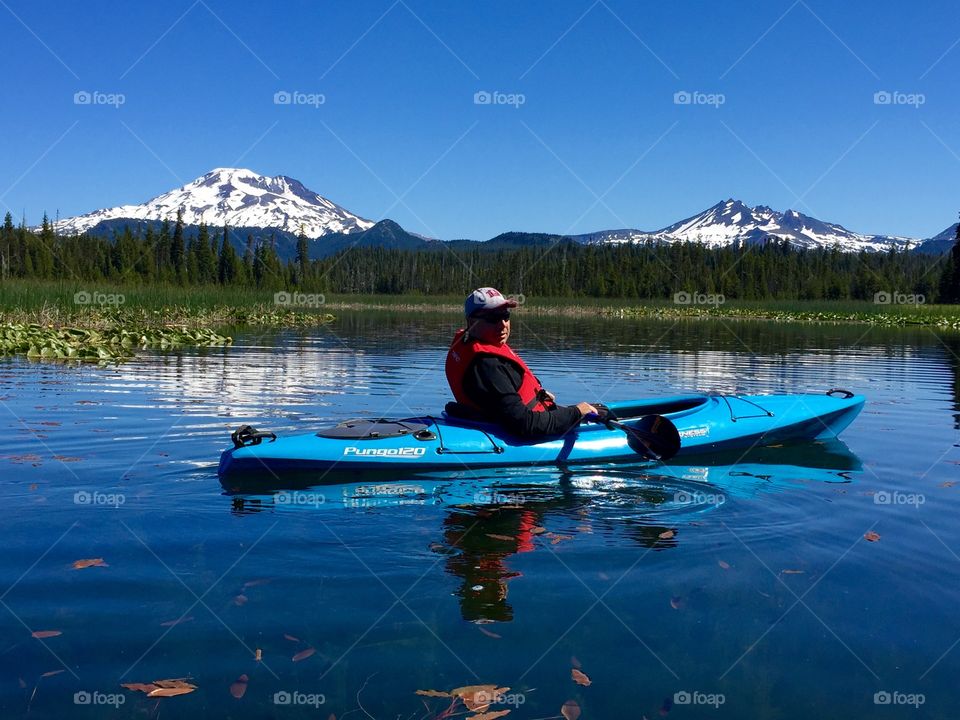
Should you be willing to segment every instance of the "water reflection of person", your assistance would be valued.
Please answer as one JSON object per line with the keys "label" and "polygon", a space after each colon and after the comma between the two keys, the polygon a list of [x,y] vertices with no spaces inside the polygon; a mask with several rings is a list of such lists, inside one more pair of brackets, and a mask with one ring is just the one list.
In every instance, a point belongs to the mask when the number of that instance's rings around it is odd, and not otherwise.
{"label": "water reflection of person", "polygon": [[506,566],[505,559],[514,554],[528,552],[534,549],[534,531],[540,520],[538,513],[532,510],[512,507],[458,509],[448,514],[444,521],[444,542],[454,553],[446,561],[446,571],[462,579],[460,587],[456,593],[460,598],[461,612],[464,619],[471,622],[495,621],[508,622],[513,619],[513,609],[507,601],[509,580],[522,575]]}

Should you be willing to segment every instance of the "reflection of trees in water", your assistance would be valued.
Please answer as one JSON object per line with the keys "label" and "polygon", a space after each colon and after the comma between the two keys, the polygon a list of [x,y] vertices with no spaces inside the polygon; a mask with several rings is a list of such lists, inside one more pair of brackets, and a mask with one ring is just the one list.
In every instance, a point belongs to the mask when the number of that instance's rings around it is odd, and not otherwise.
{"label": "reflection of trees in water", "polygon": [[940,336],[947,352],[947,360],[952,371],[951,389],[954,417],[955,429],[960,429],[960,337],[952,333],[946,336]]}

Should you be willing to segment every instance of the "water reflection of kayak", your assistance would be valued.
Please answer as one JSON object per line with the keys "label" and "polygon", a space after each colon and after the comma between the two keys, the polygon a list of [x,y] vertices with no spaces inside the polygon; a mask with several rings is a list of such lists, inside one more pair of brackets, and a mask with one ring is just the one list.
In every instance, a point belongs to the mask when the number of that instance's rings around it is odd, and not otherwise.
{"label": "water reflection of kayak", "polygon": [[234,509],[240,513],[267,510],[306,511],[341,508],[371,508],[410,505],[433,505],[471,507],[533,507],[596,501],[620,506],[632,513],[680,513],[709,511],[735,498],[746,498],[807,483],[846,484],[854,481],[863,468],[861,462],[840,440],[833,440],[696,456],[653,466],[648,462],[582,465],[566,468],[543,466],[520,468],[492,468],[455,472],[444,471],[399,473],[395,471],[364,473],[364,479],[344,479],[333,487],[328,474],[316,472],[288,473],[279,478],[249,475],[220,479],[227,493],[234,496]]}
{"label": "water reflection of kayak", "polygon": [[[271,439],[256,438],[249,444],[240,444],[222,453],[219,468],[221,480],[244,475],[272,476],[301,471],[337,472],[330,480],[342,483],[342,474],[375,471],[418,472],[546,465],[561,466],[607,462],[637,461],[637,455],[624,432],[598,424],[583,424],[563,437],[532,441],[506,435],[498,425],[452,417],[443,412],[440,417],[429,416],[399,420],[353,420],[318,432]],[[627,427],[655,414],[666,417],[677,427],[681,437],[680,457],[781,443],[834,438],[856,418],[866,399],[844,391],[826,393],[766,396],[692,395],[612,403],[610,407]]]}

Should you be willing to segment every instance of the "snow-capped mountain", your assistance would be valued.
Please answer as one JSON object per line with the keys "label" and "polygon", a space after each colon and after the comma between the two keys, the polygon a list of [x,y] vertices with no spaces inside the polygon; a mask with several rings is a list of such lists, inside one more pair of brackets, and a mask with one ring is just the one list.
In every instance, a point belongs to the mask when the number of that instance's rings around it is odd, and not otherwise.
{"label": "snow-capped mountain", "polygon": [[373,223],[350,212],[307,188],[297,180],[284,176],[263,176],[246,169],[217,168],[182,187],[160,195],[140,205],[119,206],[61,220],[54,225],[57,233],[79,233],[92,229],[103,221],[120,219],[141,220],[175,220],[177,211],[182,208],[184,224],[195,225],[204,222],[211,226],[221,226],[225,223],[233,227],[277,229],[296,234],[302,227],[308,237],[315,238],[332,233],[351,233],[371,228]]}
{"label": "snow-capped mountain", "polygon": [[916,239],[892,236],[874,236],[853,232],[840,225],[822,221],[792,210],[781,213],[765,206],[750,207],[739,201],[731,199],[717,204],[703,212],[657,231],[619,230],[594,233],[577,237],[581,242],[602,243],[643,242],[650,240],[657,242],[699,242],[710,247],[722,247],[737,242],[751,245],[773,236],[785,239],[795,246],[804,248],[827,247],[849,252],[862,251],[884,251],[894,248],[901,249],[917,245],[920,241]]}

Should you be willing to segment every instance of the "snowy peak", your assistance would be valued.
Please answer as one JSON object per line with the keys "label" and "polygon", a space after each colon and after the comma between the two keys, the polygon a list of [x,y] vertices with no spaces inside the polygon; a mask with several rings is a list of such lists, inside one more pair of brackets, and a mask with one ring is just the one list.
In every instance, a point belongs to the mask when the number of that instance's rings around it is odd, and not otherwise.
{"label": "snowy peak", "polygon": [[724,247],[735,243],[756,244],[773,237],[785,239],[798,248],[836,248],[842,251],[885,251],[891,248],[904,248],[919,241],[908,238],[888,236],[872,236],[850,231],[840,225],[822,221],[791,209],[781,213],[766,206],[751,207],[738,200],[727,199],[698,214],[657,231],[647,232],[632,230],[613,231],[582,236],[582,242],[698,242],[710,247]]}
{"label": "snowy peak", "polygon": [[107,220],[127,219],[134,220],[175,220],[178,210],[182,210],[184,222],[190,226],[204,222],[210,225],[228,225],[236,227],[271,228],[297,234],[302,227],[308,237],[315,238],[332,233],[349,233],[363,231],[374,224],[350,212],[304,186],[300,181],[284,176],[264,176],[247,169],[216,168],[182,187],[160,195],[140,205],[118,206],[59,221],[54,227],[58,233],[84,232]]}

